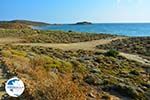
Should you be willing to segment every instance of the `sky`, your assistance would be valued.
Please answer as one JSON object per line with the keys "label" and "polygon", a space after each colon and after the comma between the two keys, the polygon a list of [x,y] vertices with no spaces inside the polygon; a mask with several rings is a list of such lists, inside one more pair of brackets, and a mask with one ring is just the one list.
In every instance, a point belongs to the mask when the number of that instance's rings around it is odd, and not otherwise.
{"label": "sky", "polygon": [[0,0],[0,20],[9,20],[20,19],[38,21],[46,22],[51,23],[74,23],[82,21],[87,21],[97,23],[106,23],[131,22],[150,22],[150,0]]}

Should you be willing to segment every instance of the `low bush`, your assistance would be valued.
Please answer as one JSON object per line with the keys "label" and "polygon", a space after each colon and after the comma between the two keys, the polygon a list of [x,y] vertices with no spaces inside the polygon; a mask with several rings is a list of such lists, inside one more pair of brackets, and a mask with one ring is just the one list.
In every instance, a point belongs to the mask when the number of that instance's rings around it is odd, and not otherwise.
{"label": "low bush", "polygon": [[108,51],[108,53],[107,51],[105,55],[109,56],[116,57],[119,55],[119,52],[115,50],[112,49]]}

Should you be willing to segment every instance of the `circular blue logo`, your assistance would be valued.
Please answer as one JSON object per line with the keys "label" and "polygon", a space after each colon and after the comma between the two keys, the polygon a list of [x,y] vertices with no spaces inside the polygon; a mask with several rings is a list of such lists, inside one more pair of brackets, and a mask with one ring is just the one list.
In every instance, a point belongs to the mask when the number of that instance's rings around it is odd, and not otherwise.
{"label": "circular blue logo", "polygon": [[16,97],[20,96],[24,91],[25,88],[24,85],[23,81],[16,77],[10,79],[6,82],[5,89],[9,96]]}

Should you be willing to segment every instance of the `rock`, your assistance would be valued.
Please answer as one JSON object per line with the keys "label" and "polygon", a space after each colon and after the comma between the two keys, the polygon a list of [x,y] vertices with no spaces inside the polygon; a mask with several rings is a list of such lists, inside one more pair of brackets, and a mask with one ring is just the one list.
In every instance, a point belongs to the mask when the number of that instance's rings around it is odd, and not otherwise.
{"label": "rock", "polygon": [[140,74],[137,70],[133,70],[129,72],[131,73],[130,74],[136,75],[140,75]]}
{"label": "rock", "polygon": [[92,73],[101,73],[100,69],[95,68],[90,71]]}
{"label": "rock", "polygon": [[0,84],[0,91],[5,91],[5,84]]}
{"label": "rock", "polygon": [[88,95],[92,98],[96,98],[96,95],[92,92],[91,91]]}
{"label": "rock", "polygon": [[103,83],[103,82],[99,77],[94,74],[89,74],[91,75],[87,75],[84,79],[85,82],[91,85],[98,85]]}
{"label": "rock", "polygon": [[111,100],[110,96],[106,95],[104,95],[104,97],[103,95],[101,99],[104,100]]}
{"label": "rock", "polygon": [[58,69],[57,68],[53,68],[52,67],[51,72],[58,73]]}
{"label": "rock", "polygon": [[139,86],[136,90],[141,93],[145,93],[144,92]]}
{"label": "rock", "polygon": [[1,100],[8,100],[9,96],[8,94],[4,94],[1,98]]}
{"label": "rock", "polygon": [[93,75],[89,75],[85,77],[84,80],[86,83],[91,84],[89,85],[95,84],[95,77]]}
{"label": "rock", "polygon": [[95,55],[100,55],[104,53],[101,51],[97,51],[96,50]]}
{"label": "rock", "polygon": [[36,56],[36,54],[32,52],[28,52],[27,55],[27,57],[32,58]]}
{"label": "rock", "polygon": [[73,72],[72,77],[73,82],[74,80],[78,80],[82,79],[82,75],[81,75],[78,73],[74,73]]}
{"label": "rock", "polygon": [[105,82],[101,79],[98,79],[95,84],[98,85],[100,85],[104,83]]}
{"label": "rock", "polygon": [[88,61],[92,59],[92,57],[87,56],[83,56],[79,58],[79,61],[85,63],[83,62]]}
{"label": "rock", "polygon": [[142,85],[146,87],[146,88],[150,88],[150,83],[143,83]]}
{"label": "rock", "polygon": [[68,32],[74,32],[72,30],[68,30]]}
{"label": "rock", "polygon": [[149,97],[150,99],[150,88],[147,92],[146,90],[146,93],[145,93],[148,99]]}
{"label": "rock", "polygon": [[150,67],[146,67],[148,68],[145,68],[145,71],[148,73],[150,73]]}
{"label": "rock", "polygon": [[120,83],[116,85],[113,87],[113,90],[117,91],[119,93],[124,96],[128,96],[132,98],[135,98],[139,96],[139,94],[136,89],[135,87],[123,84],[124,83]]}

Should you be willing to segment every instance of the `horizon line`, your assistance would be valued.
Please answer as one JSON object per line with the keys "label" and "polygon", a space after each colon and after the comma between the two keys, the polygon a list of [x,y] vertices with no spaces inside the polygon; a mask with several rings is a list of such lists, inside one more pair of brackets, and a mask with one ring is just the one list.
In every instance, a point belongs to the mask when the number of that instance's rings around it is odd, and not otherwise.
{"label": "horizon line", "polygon": [[74,24],[80,22],[91,22],[93,24],[135,24],[133,23],[138,24],[146,24],[150,23],[150,21],[135,21],[137,22],[133,21],[134,22],[130,21],[126,22],[128,21],[121,21],[123,22],[119,21],[113,21],[115,22],[111,21],[113,22],[98,22],[92,21],[94,22],[90,21],[84,21],[86,20],[73,22],[68,23],[70,22],[63,23],[59,22],[61,23],[56,22],[52,22],[52,23],[48,21],[32,20],[28,19],[15,19],[13,20],[0,20],[1,21],[13,21],[18,20],[23,21],[27,21],[40,22],[51,24]]}

